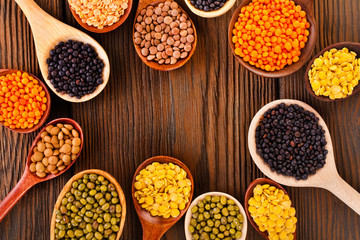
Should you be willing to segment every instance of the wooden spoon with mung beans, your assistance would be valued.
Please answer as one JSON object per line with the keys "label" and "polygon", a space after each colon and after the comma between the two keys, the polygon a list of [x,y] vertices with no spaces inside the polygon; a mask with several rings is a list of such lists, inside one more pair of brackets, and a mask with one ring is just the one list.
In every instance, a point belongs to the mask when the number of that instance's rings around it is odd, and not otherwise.
{"label": "wooden spoon with mung beans", "polygon": [[[26,167],[24,172],[21,178],[17,184],[12,190],[0,203],[0,223],[7,214],[27,191],[32,187],[38,183],[46,181],[54,178],[60,175],[66,171],[72,166],[79,156],[81,152],[83,145],[84,140],[83,133],[81,126],[75,121],[71,119],[67,118],[60,118],[52,121],[47,124],[36,137],[32,144],[27,158]],[[79,133],[79,137],[81,140],[80,150],[74,160],[62,170],[55,174],[51,173],[42,178],[31,172],[30,171],[30,166],[32,162],[31,158],[33,154],[33,151],[37,144],[41,139],[41,132],[45,131],[46,127],[50,125],[55,125],[59,123],[72,125],[75,130]]]}

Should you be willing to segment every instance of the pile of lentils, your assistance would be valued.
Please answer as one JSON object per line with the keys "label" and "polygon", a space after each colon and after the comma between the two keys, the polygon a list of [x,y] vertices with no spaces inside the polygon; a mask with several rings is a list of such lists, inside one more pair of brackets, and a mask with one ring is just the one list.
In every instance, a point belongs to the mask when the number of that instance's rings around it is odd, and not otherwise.
{"label": "pile of lentils", "polygon": [[192,49],[192,45],[195,40],[194,31],[192,24],[187,15],[178,5],[175,1],[167,1],[156,6],[148,6],[141,11],[136,20],[134,38],[135,44],[140,46],[141,50],[141,55],[147,58],[148,61],[155,61],[159,64],[175,64],[181,59],[186,58]]}
{"label": "pile of lentils", "polygon": [[234,201],[224,196],[212,196],[208,195],[202,200],[198,202],[196,206],[191,209],[192,215],[188,229],[192,235],[192,239],[196,240],[198,239],[202,240],[219,239],[230,240],[235,239],[239,239],[242,234],[242,229],[244,217],[240,212],[239,208]]}
{"label": "pile of lentils", "polygon": [[119,228],[121,217],[122,209],[115,186],[103,176],[95,174],[84,174],[81,178],[73,182],[70,191],[68,191],[62,200],[60,208],[56,212],[55,235],[55,239],[104,239],[115,240],[120,227]]}
{"label": "pile of lentils", "polygon": [[59,123],[55,125],[48,125],[43,132],[40,133],[41,139],[37,142],[37,146],[33,148],[33,153],[31,157],[32,162],[29,167],[30,172],[35,173],[37,176],[42,178],[47,176],[48,173],[57,174],[58,172],[63,170],[75,160],[80,151],[81,145],[81,139],[78,131],[70,124],[65,124]]}
{"label": "pile of lentils", "polygon": [[191,5],[192,5],[196,8],[200,10],[207,11],[205,12],[217,10],[224,6],[225,4],[228,0],[190,0]]}
{"label": "pile of lentils", "polygon": [[103,71],[104,65],[103,61],[99,58],[97,53],[91,45],[82,42],[71,40],[66,41],[68,42],[61,42],[50,51],[50,56],[47,60],[49,74],[48,79],[57,91],[63,94],[67,94],[71,97],[75,97],[79,99],[85,95],[93,93],[96,90],[97,86],[103,83],[102,73]]}
{"label": "pile of lentils", "polygon": [[264,113],[255,133],[257,152],[270,167],[272,171],[288,176],[292,176],[299,180],[301,179],[306,180],[310,174],[315,174],[317,169],[322,168],[325,164],[326,156],[328,152],[325,148],[327,143],[324,135],[325,131],[319,123],[319,118],[313,113],[304,109],[296,104],[286,105],[282,103]]}

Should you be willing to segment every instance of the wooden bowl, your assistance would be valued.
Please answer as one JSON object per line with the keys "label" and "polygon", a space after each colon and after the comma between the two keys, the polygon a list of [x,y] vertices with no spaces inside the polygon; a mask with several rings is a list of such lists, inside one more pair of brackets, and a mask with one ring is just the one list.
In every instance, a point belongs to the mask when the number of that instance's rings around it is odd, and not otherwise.
{"label": "wooden bowl", "polygon": [[122,209],[122,213],[119,228],[120,226],[120,229],[117,234],[116,240],[119,240],[121,236],[124,227],[126,214],[126,200],[123,191],[121,187],[114,177],[112,176],[108,173],[104,171],[96,169],[89,169],[91,170],[86,170],[78,173],[71,178],[66,184],[63,188],[59,195],[55,204],[52,216],[50,230],[50,238],[51,240],[55,240],[55,230],[56,210],[60,209],[61,203],[61,202],[66,193],[71,189],[72,185],[72,183],[80,178],[85,174],[92,174],[92,173],[104,176],[104,177],[112,183],[113,183],[119,195],[120,205],[121,203]]}
{"label": "wooden bowl", "polygon": [[185,216],[185,221],[184,225],[186,240],[192,240],[192,235],[188,229],[192,216],[192,214],[191,209],[198,204],[198,202],[202,200],[207,196],[224,196],[234,201],[237,206],[239,207],[241,215],[242,214],[244,218],[244,219],[241,238],[237,238],[236,240],[244,240],[246,239],[247,231],[247,218],[246,213],[243,207],[237,199],[230,195],[222,192],[207,192],[197,197],[191,204]]}
{"label": "wooden bowl", "polygon": [[[137,169],[134,175],[132,183],[132,196],[135,209],[139,217],[143,230],[143,239],[152,240],[156,240],[160,239],[162,235],[182,217],[186,212],[190,205],[193,196],[194,190],[194,185],[193,178],[190,171],[186,166],[186,165],[179,160],[171,157],[165,156],[157,156],[148,159],[141,164]],[[187,178],[191,181],[191,190],[189,200],[184,209],[180,211],[180,215],[178,217],[174,218],[153,217],[148,211],[142,208],[138,202],[138,200],[134,197],[135,189],[134,185],[136,181],[136,177],[140,172],[140,171],[145,168],[154,162],[165,163],[172,163],[179,166],[180,168],[184,169],[187,174]]]}
{"label": "wooden bowl", "polygon": [[[269,239],[268,236],[267,231],[265,232],[261,232],[259,229],[259,228],[255,222],[254,222],[252,217],[248,210],[249,206],[248,202],[249,200],[253,195],[253,190],[256,186],[260,184],[261,185],[268,184],[275,187],[280,189],[283,190],[286,195],[288,195],[287,191],[279,184],[276,182],[270,179],[266,178],[259,178],[255,180],[248,186],[245,196],[245,209],[247,217],[252,226],[256,229],[256,231],[260,233],[260,235],[264,237],[265,239]],[[298,239],[297,238],[297,228],[294,234],[294,240]],[[293,200],[291,206],[294,207]]]}
{"label": "wooden bowl", "polygon": [[41,132],[45,130],[45,127],[41,130],[33,142],[30,148],[29,153],[27,157],[25,170],[20,180],[7,196],[0,202],[0,223],[6,215],[29,189],[38,183],[46,181],[57,177],[62,174],[70,168],[78,158],[82,150],[84,139],[82,130],[79,124],[75,121],[71,119],[65,118],[59,118],[50,122],[45,126],[52,124],[54,125],[58,123],[70,124],[78,131],[81,141],[80,150],[75,159],[64,169],[60,171],[56,174],[51,174],[53,173],[48,174],[43,178],[38,177],[35,173],[30,172],[29,167],[32,162],[31,157],[33,153],[33,149],[37,146],[37,142],[41,139]]}
{"label": "wooden bowl", "polygon": [[134,32],[135,34],[135,25],[137,22],[137,18],[140,13],[142,9],[146,8],[148,5],[155,6],[161,3],[166,2],[166,0],[162,0],[151,2],[154,0],[140,0],[134,21],[133,28],[133,43],[136,51],[141,60],[148,66],[156,70],[163,71],[168,71],[177,69],[181,67],[187,62],[189,61],[193,54],[196,48],[197,44],[197,32],[194,24],[189,15],[179,6],[179,7],[182,11],[182,12],[187,14],[189,20],[191,21],[194,32],[193,34],[195,39],[193,43],[192,44],[192,50],[189,52],[187,57],[183,59],[179,59],[175,64],[159,64],[155,61],[150,61],[145,57],[141,54],[141,47],[135,43]]}
{"label": "wooden bowl", "polygon": [[106,26],[102,29],[98,29],[97,27],[91,26],[86,23],[82,22],[82,21],[78,14],[72,8],[68,0],[69,7],[72,14],[76,21],[84,28],[89,31],[96,33],[106,33],[112,31],[116,29],[123,24],[128,17],[131,11],[133,3],[133,0],[128,0],[128,7],[125,11],[124,13],[117,22],[110,26]]}
{"label": "wooden bowl", "polygon": [[312,96],[316,98],[321,101],[329,102],[340,101],[348,98],[352,96],[357,92],[360,90],[360,88],[359,83],[355,88],[354,86],[353,92],[352,94],[344,98],[339,99],[335,99],[333,100],[328,97],[322,96],[317,96],[312,89],[309,78],[308,74],[315,59],[324,54],[325,52],[330,50],[334,48],[340,50],[344,48],[345,47],[354,52],[357,54],[357,58],[360,58],[360,43],[352,42],[341,42],[329,46],[324,49],[317,54],[309,63],[306,69],[304,78],[305,82],[306,89],[309,93]]}
{"label": "wooden bowl", "polygon": [[307,13],[307,20],[310,24],[309,32],[308,41],[305,46],[301,51],[301,54],[299,58],[299,61],[290,65],[286,65],[283,69],[277,71],[269,72],[256,67],[251,65],[243,60],[243,58],[235,54],[235,46],[232,41],[232,39],[234,26],[238,19],[239,14],[244,6],[246,6],[253,0],[244,0],[240,5],[234,12],[229,25],[228,32],[228,39],[231,50],[237,61],[244,67],[250,71],[262,77],[274,78],[278,78],[287,76],[297,71],[306,64],[306,63],[310,58],[315,47],[316,37],[317,34],[316,31],[315,19],[313,15],[313,0],[293,0],[296,4],[301,6],[303,10]]}
{"label": "wooden bowl", "polygon": [[[44,124],[48,117],[50,112],[51,104],[51,99],[50,94],[45,84],[38,78],[32,74],[25,72],[30,76],[31,76],[38,81],[40,86],[42,87],[45,92],[45,95],[48,100],[47,101],[46,105],[46,109],[41,118],[39,121],[40,122],[31,128],[23,129],[11,129],[11,128],[4,125],[3,124],[3,122],[0,122],[3,126],[9,129],[12,131],[20,133],[30,133],[35,131],[41,127]],[[0,69],[0,76],[2,76],[20,71],[21,73],[25,73],[24,71],[11,69]]]}
{"label": "wooden bowl", "polygon": [[228,0],[220,9],[212,11],[205,11],[195,8],[190,2],[190,0],[184,0],[186,4],[193,13],[199,16],[206,18],[214,18],[222,15],[229,11],[233,6],[235,4],[236,0]]}

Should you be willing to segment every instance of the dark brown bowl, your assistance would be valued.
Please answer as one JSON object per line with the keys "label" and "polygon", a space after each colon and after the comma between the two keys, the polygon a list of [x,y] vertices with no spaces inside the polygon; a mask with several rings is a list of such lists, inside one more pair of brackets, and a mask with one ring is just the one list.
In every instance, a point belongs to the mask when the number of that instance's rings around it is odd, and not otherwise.
{"label": "dark brown bowl", "polygon": [[315,59],[324,54],[325,52],[330,50],[334,48],[337,49],[341,49],[345,47],[349,49],[349,51],[352,51],[356,53],[358,58],[360,57],[360,43],[352,42],[341,42],[329,46],[325,48],[316,55],[309,63],[306,69],[304,78],[305,82],[306,89],[310,95],[316,98],[321,101],[329,102],[340,101],[348,98],[352,96],[357,92],[360,90],[360,85],[358,84],[355,88],[354,86],[353,92],[352,94],[344,98],[339,99],[335,99],[333,100],[328,97],[322,96],[317,96],[312,89],[309,78],[308,74]]}
{"label": "dark brown bowl", "polygon": [[[270,239],[268,237],[267,231],[263,232],[260,231],[256,223],[254,222],[252,217],[248,210],[249,205],[248,203],[249,199],[253,196],[253,189],[258,185],[268,184],[275,187],[280,189],[284,191],[284,193],[288,195],[287,191],[279,184],[276,182],[270,179],[266,178],[259,178],[255,180],[248,186],[248,187],[246,191],[244,204],[247,217],[247,218],[251,224],[256,230],[256,231],[260,233],[260,235],[266,239]],[[294,240],[298,239],[297,238],[297,228],[294,235]],[[292,202],[292,206],[294,206],[293,201]]]}
{"label": "dark brown bowl", "polygon": [[316,37],[316,28],[315,19],[313,15],[313,0],[293,0],[296,4],[301,6],[304,11],[305,11],[307,16],[307,20],[310,24],[309,32],[308,41],[305,45],[305,47],[301,50],[301,54],[299,58],[299,61],[290,65],[286,65],[283,69],[271,72],[266,71],[251,65],[243,60],[243,58],[235,54],[235,46],[232,41],[233,31],[234,26],[243,7],[248,5],[252,0],[244,0],[240,5],[234,12],[229,25],[228,32],[228,39],[231,50],[234,56],[239,63],[244,67],[250,71],[262,77],[274,78],[278,78],[287,76],[297,71],[306,64],[306,63],[310,58],[315,47]]}
{"label": "dark brown bowl", "polygon": [[110,26],[106,26],[102,29],[98,29],[97,27],[91,26],[90,26],[86,23],[82,22],[82,21],[79,16],[71,7],[69,3],[68,4],[71,12],[76,21],[84,28],[89,31],[96,33],[106,33],[112,31],[116,29],[123,24],[128,17],[131,11],[133,3],[133,0],[128,0],[128,8],[125,10],[124,15],[120,16],[120,17],[119,21]]}
{"label": "dark brown bowl", "polygon": [[175,64],[158,64],[158,63],[154,61],[150,61],[145,57],[141,54],[141,49],[139,45],[136,45],[134,40],[135,26],[137,19],[138,15],[139,15],[141,10],[147,7],[148,5],[155,6],[161,3],[166,1],[167,0],[162,0],[151,2],[154,0],[140,0],[134,21],[132,39],[133,37],[133,43],[136,51],[141,60],[148,66],[156,70],[163,71],[168,71],[177,69],[181,67],[187,62],[189,61],[195,51],[197,44],[197,32],[194,24],[190,17],[183,8],[179,7],[183,12],[187,14],[189,20],[191,21],[194,32],[193,34],[195,39],[192,45],[192,50],[189,52],[187,57],[183,59],[178,60]]}
{"label": "dark brown bowl", "polygon": [[[0,122],[3,126],[11,130],[12,131],[20,133],[30,133],[35,131],[41,127],[44,124],[48,117],[50,112],[51,104],[51,99],[50,94],[47,88],[46,84],[45,84],[38,78],[32,74],[26,72],[30,77],[31,76],[38,81],[40,86],[44,89],[46,98],[48,99],[46,105],[47,108],[43,115],[39,121],[39,123],[35,125],[31,128],[21,129],[12,129],[2,124],[4,123]],[[12,69],[0,69],[0,76],[2,76],[16,72],[20,71],[22,73],[26,73],[24,71]]]}

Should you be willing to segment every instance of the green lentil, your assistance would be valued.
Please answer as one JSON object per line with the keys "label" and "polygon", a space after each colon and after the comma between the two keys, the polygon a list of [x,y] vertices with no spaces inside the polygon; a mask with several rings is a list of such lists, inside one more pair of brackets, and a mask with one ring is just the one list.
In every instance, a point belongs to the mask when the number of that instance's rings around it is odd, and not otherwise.
{"label": "green lentil", "polygon": [[208,240],[213,239],[218,240],[222,239],[227,240],[237,239],[241,237],[242,224],[244,220],[244,216],[240,212],[239,206],[236,206],[234,201],[224,196],[206,196],[203,200],[199,201],[198,204],[191,209],[192,215],[188,229],[192,235],[192,239],[195,240],[199,239],[204,240]]}
{"label": "green lentil", "polygon": [[69,239],[86,240],[103,239],[116,240],[117,232],[120,231],[120,222],[122,209],[115,186],[102,176],[95,174],[86,174],[81,178],[73,182],[70,189],[61,201],[61,206],[56,212],[55,239]]}

